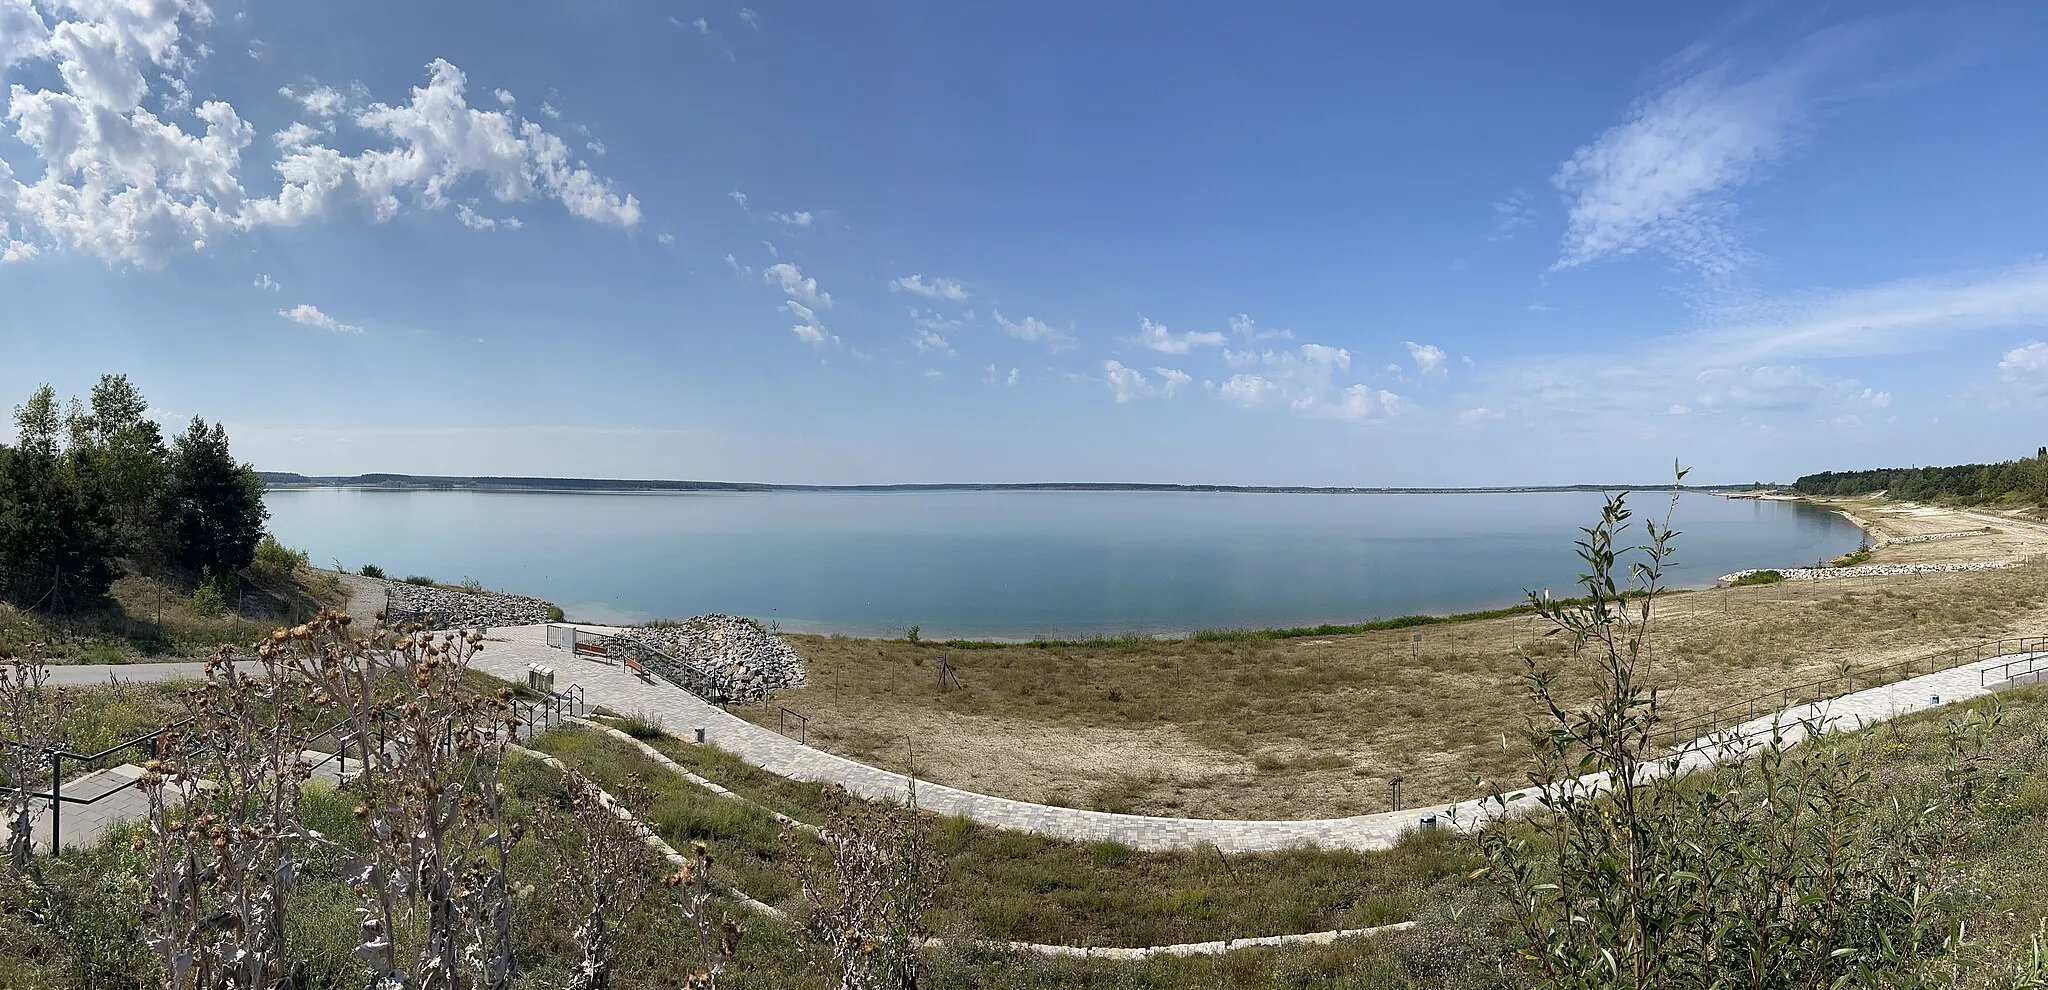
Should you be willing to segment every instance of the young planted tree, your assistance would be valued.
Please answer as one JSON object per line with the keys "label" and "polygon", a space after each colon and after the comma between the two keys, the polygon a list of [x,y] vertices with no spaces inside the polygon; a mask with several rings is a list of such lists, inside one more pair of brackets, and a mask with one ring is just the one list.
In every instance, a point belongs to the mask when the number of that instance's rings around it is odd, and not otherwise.
{"label": "young planted tree", "polygon": [[193,570],[227,576],[250,565],[267,517],[261,480],[250,467],[234,461],[224,429],[195,417],[185,432],[174,439],[168,460],[161,507],[163,523],[171,540],[173,561]]}

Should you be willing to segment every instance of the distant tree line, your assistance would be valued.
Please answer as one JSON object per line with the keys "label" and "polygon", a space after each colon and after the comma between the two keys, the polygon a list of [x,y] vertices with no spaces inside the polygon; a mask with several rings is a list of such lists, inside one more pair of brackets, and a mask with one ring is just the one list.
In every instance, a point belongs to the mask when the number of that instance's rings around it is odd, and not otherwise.
{"label": "distant tree line", "polygon": [[1828,496],[1856,495],[1884,491],[1892,497],[1908,500],[1965,504],[2012,503],[2048,504],[2048,447],[2041,447],[2035,456],[1992,464],[1970,464],[1941,467],[1897,468],[1839,472],[1823,472],[1799,478],[1792,487],[1802,494]]}
{"label": "distant tree line", "polygon": [[167,445],[140,392],[124,375],[103,375],[87,402],[61,402],[47,384],[14,409],[17,435],[14,445],[0,444],[0,599],[27,609],[64,612],[102,601],[126,558],[145,570],[179,570],[200,577],[228,577],[251,564],[267,518],[262,484],[251,467],[233,460],[224,428],[197,417]]}

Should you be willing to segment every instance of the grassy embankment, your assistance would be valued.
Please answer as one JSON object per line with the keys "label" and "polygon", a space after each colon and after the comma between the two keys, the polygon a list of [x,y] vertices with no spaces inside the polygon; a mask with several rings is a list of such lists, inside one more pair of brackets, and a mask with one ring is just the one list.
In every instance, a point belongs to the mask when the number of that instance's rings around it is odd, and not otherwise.
{"label": "grassy embankment", "polygon": [[[1345,627],[1204,633],[1180,638],[1123,637],[1026,643],[936,643],[785,634],[807,663],[810,687],[779,693],[774,701],[809,716],[811,743],[870,764],[901,769],[911,740],[928,779],[1001,796],[1115,811],[1207,817],[1301,818],[1359,814],[1388,808],[1390,777],[1402,776],[1405,804],[1460,800],[1483,792],[1481,781],[1513,781],[1525,711],[1523,653],[1553,664],[1564,650],[1524,608],[1465,616],[1405,618]],[[1657,606],[1659,645],[1649,675],[1673,719],[1761,694],[1988,639],[2048,631],[2048,565],[2001,571],[1757,584],[1670,596]],[[1896,535],[1976,528],[1984,535],[1878,548],[1866,560],[1879,563],[2006,558],[2048,551],[2048,534],[1935,515],[1888,513],[1882,503],[1843,503]],[[938,685],[938,653],[958,676],[959,688]],[[773,705],[734,712],[773,727]],[[1568,690],[1583,691],[1587,683],[1566,677]]]}
{"label": "grassy embankment", "polygon": [[143,574],[133,567],[115,581],[105,602],[59,615],[27,611],[0,602],[0,650],[41,642],[54,663],[115,663],[196,658],[221,645],[249,646],[281,622],[301,621],[320,609],[344,606],[349,593],[337,573],[303,566],[286,571],[258,564],[241,573],[238,593],[227,595],[223,612],[211,616],[195,606],[193,595],[198,583],[188,576]]}

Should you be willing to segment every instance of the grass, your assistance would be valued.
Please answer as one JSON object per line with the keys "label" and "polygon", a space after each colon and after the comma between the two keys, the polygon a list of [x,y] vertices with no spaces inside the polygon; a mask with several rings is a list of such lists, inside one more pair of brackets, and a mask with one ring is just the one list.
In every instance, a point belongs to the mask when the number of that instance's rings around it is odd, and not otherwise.
{"label": "grass", "polygon": [[1735,587],[1748,587],[1775,584],[1784,580],[1784,576],[1781,571],[1773,569],[1764,569],[1741,575],[1729,583]]}
{"label": "grass", "polygon": [[[1473,867],[1465,841],[1447,832],[1415,836],[1388,852],[1308,851],[1224,856],[1211,846],[1176,852],[1146,852],[1113,842],[1077,843],[984,827],[964,818],[930,816],[938,850],[947,860],[947,875],[936,900],[937,931],[997,939],[1097,946],[1137,946],[1376,926],[1410,919],[1434,890],[1440,892]],[[768,815],[697,789],[618,742],[589,733],[561,730],[543,737],[545,748],[586,772],[658,774],[667,779],[665,798],[648,816],[663,832],[680,822],[709,822],[732,855],[735,843],[773,836],[777,827]],[[819,785],[792,781],[752,767],[723,750],[666,737],[652,741],[657,751],[760,805],[813,825],[825,823],[833,802]],[[749,864],[780,863],[779,851],[746,846],[739,851]],[[781,881],[766,887],[776,894],[787,889]]]}
{"label": "grass", "polygon": [[0,603],[0,650],[21,648],[39,642],[55,663],[111,663],[199,657],[224,644],[246,647],[278,625],[303,620],[320,609],[345,605],[349,592],[334,572],[297,568],[287,572],[261,565],[245,570],[237,590],[225,596],[225,611],[218,615],[202,614],[210,609],[194,606],[195,581],[172,575],[154,576],[130,572],[115,581],[106,600],[95,607],[61,615],[28,612]]}
{"label": "grass", "polygon": [[[808,687],[778,693],[772,706],[734,708],[734,713],[773,728],[777,704],[807,715],[812,744],[870,764],[901,771],[913,746],[925,777],[945,784],[1024,800],[1129,812],[1200,817],[1300,818],[1365,814],[1390,808],[1389,779],[1400,776],[1408,805],[1462,800],[1483,792],[1481,782],[1514,780],[1525,713],[1524,653],[1550,665],[1566,660],[1566,643],[1545,636],[1537,618],[1517,608],[1454,621],[1394,620],[1358,633],[1291,630],[953,647],[900,641],[784,634],[807,663]],[[1658,604],[1659,644],[1648,673],[1673,719],[1837,674],[1841,666],[1872,667],[1998,636],[2038,632],[2048,617],[2048,565],[2003,571],[1752,585],[1672,596]],[[943,651],[961,686],[939,688],[935,656]],[[1586,682],[1567,675],[1566,690],[1581,691]]]}

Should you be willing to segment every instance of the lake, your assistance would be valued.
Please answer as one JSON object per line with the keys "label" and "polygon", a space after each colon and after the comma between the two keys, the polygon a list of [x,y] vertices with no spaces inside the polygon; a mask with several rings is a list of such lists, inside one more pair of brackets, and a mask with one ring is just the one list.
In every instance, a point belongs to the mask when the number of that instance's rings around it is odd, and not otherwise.
{"label": "lake", "polygon": [[[331,488],[270,491],[271,532],[321,565],[375,563],[393,577],[424,573],[447,583],[471,577],[489,587],[549,599],[585,621],[623,622],[721,612],[773,620],[787,630],[897,635],[915,623],[926,638],[1013,638],[1348,623],[1415,613],[1477,610],[1519,603],[1526,588],[1569,594],[1581,568],[1572,548],[1579,527],[1596,521],[1602,497],[1593,493],[1437,494],[1327,494],[1019,492],[615,494],[498,493]],[[1681,501],[1671,584],[1700,587],[1742,568],[1808,564],[1855,549],[1861,533],[1837,515],[1805,505],[1688,494]],[[1663,514],[1663,494],[1635,495],[1637,516]]]}

